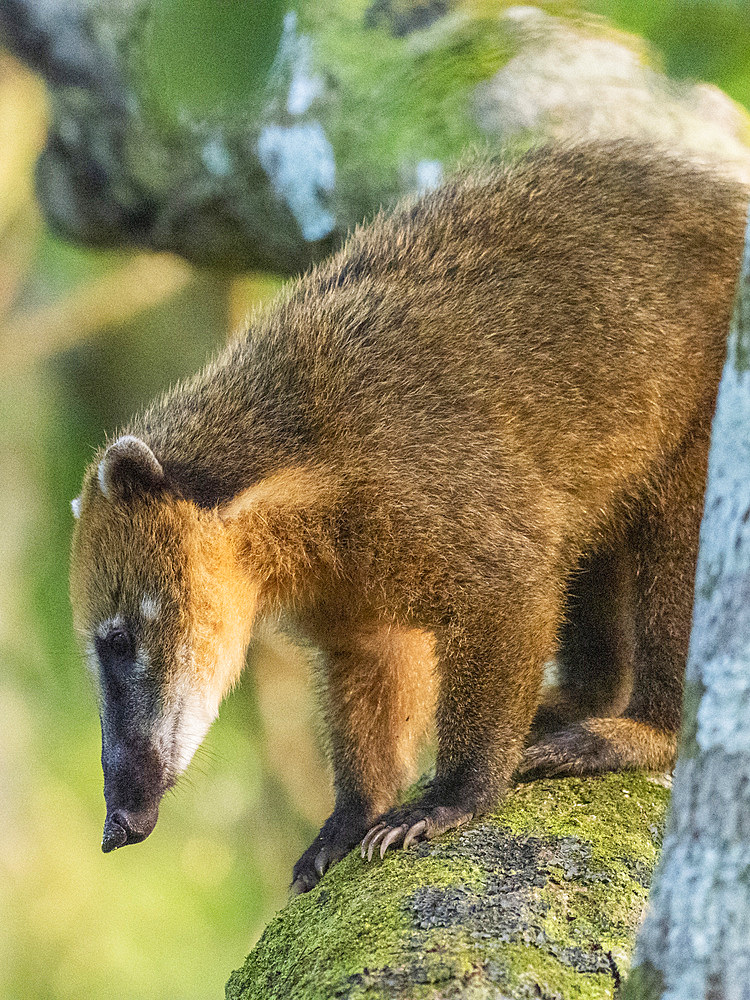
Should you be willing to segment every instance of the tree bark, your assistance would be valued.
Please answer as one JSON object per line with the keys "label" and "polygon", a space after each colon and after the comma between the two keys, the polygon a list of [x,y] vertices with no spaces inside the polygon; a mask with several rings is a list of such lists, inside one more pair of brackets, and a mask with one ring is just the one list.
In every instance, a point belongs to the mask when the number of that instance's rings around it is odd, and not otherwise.
{"label": "tree bark", "polygon": [[748,229],[739,290],[713,426],[706,499],[697,572],[693,630],[687,668],[683,728],[668,830],[645,924],[639,937],[635,967],[625,995],[633,1000],[747,1000],[750,996],[750,233]]}
{"label": "tree bark", "polygon": [[[299,0],[292,13],[281,0],[254,0],[253,4],[219,4],[206,0],[5,0],[0,6],[0,34],[12,50],[42,73],[49,86],[51,113],[49,137],[37,171],[37,190],[50,224],[64,237],[90,245],[134,246],[173,251],[197,263],[236,270],[254,267],[292,274],[337,246],[349,230],[380,207],[434,185],[469,148],[519,147],[538,137],[643,136],[699,158],[718,158],[731,171],[750,178],[747,116],[715,87],[675,84],[651,67],[643,43],[591,18],[561,19],[529,6],[501,6],[500,16],[481,15],[477,5],[453,0],[373,0],[364,11],[341,0]],[[263,17],[256,25],[247,20],[257,8]]]}
{"label": "tree bark", "polygon": [[655,862],[668,796],[666,781],[633,773],[580,780],[537,781],[514,789],[498,812],[436,841],[386,855],[384,862],[363,863],[357,850],[329,872],[311,892],[295,898],[273,920],[241,969],[233,974],[226,988],[228,1000],[377,1000],[414,1000],[546,998],[550,1000],[602,1000],[614,997],[626,968]]}

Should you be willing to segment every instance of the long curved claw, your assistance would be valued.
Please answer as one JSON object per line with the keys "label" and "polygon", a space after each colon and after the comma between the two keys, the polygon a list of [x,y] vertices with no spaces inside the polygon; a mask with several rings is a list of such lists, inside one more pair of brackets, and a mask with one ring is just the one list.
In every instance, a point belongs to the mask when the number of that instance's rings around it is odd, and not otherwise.
{"label": "long curved claw", "polygon": [[377,848],[382,860],[391,847],[405,850],[421,840],[431,838],[465,823],[473,817],[473,812],[466,812],[456,806],[435,806],[431,801],[423,801],[411,805],[393,809],[383,816],[383,820],[371,828],[366,834],[361,843],[361,855],[364,860],[371,861]]}
{"label": "long curved claw", "polygon": [[389,847],[400,839],[407,830],[407,826],[404,824],[390,829],[390,830],[380,844],[380,856],[382,860]]}
{"label": "long curved claw", "polygon": [[371,839],[380,831],[386,827],[385,823],[381,822],[372,827],[363,838],[361,846],[361,856],[364,861],[366,857]]}
{"label": "long curved claw", "polygon": [[427,831],[427,821],[422,819],[411,826],[406,833],[403,842],[402,848],[405,850]]}
{"label": "long curved claw", "polygon": [[385,825],[384,824],[383,829],[379,830],[371,840],[368,847],[367,856],[368,863],[371,860],[376,847],[388,834],[391,828]]}
{"label": "long curved claw", "polygon": [[324,847],[317,855],[314,862],[314,867],[319,877],[323,877],[329,866],[329,857],[327,852]]}

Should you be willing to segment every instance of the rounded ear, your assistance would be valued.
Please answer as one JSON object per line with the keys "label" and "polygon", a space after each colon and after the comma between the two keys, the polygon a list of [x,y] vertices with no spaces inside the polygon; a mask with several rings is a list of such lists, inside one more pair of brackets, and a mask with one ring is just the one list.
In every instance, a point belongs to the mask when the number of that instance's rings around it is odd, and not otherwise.
{"label": "rounded ear", "polygon": [[105,497],[115,497],[126,499],[137,493],[155,492],[165,487],[165,476],[161,465],[147,444],[139,438],[132,435],[124,435],[108,447],[98,467],[98,482]]}

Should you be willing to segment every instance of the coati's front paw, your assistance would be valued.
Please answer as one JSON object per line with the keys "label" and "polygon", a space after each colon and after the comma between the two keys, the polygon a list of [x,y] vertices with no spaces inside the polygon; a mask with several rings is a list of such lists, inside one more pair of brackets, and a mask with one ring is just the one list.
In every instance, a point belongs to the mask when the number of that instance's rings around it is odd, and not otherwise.
{"label": "coati's front paw", "polygon": [[410,805],[393,809],[381,816],[376,824],[368,831],[361,844],[361,856],[368,861],[372,860],[374,851],[378,848],[382,859],[389,847],[401,847],[406,850],[413,842],[431,839],[448,830],[458,826],[472,819],[474,814],[463,807],[442,805],[432,806],[417,802]]}
{"label": "coati's front paw", "polygon": [[311,845],[300,858],[294,867],[290,894],[295,895],[306,892],[313,888],[329,868],[343,858],[358,843],[367,827],[367,823],[349,818],[342,820],[334,814],[329,819]]}

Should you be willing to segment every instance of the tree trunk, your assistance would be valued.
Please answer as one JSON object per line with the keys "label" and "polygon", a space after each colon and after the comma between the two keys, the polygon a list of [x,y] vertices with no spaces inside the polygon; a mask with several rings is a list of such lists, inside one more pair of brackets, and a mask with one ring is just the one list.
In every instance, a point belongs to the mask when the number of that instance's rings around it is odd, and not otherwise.
{"label": "tree trunk", "polygon": [[385,861],[362,862],[357,850],[329,872],[311,892],[293,899],[273,920],[241,969],[233,974],[226,989],[229,1000],[375,1000],[416,1000],[545,998],[549,1000],[602,1000],[613,997],[626,968],[655,862],[668,796],[666,781],[633,773],[598,778],[539,781],[515,788],[498,812],[436,841],[386,855]]}
{"label": "tree trunk", "polygon": [[232,269],[260,268],[291,274],[335,248],[350,229],[384,205],[434,185],[469,148],[517,147],[539,137],[631,135],[654,138],[688,155],[717,158],[748,179],[748,116],[716,88],[674,83],[650,67],[642,41],[610,29],[601,19],[560,19],[533,7],[499,4],[500,16],[480,13],[492,7],[456,0],[373,0],[365,10],[344,0],[299,0],[293,13],[282,0],[227,4],[208,0],[4,0],[0,7],[0,36],[47,79],[51,100],[51,131],[37,170],[37,189],[50,224],[65,237],[91,245],[127,245],[174,251],[197,263]]}
{"label": "tree trunk", "polygon": [[635,968],[625,995],[633,1000],[747,1000],[750,996],[750,233],[749,229],[735,313],[713,427],[707,492],[697,573],[694,620],[686,677],[683,730],[667,834],[647,917],[639,938]]}

